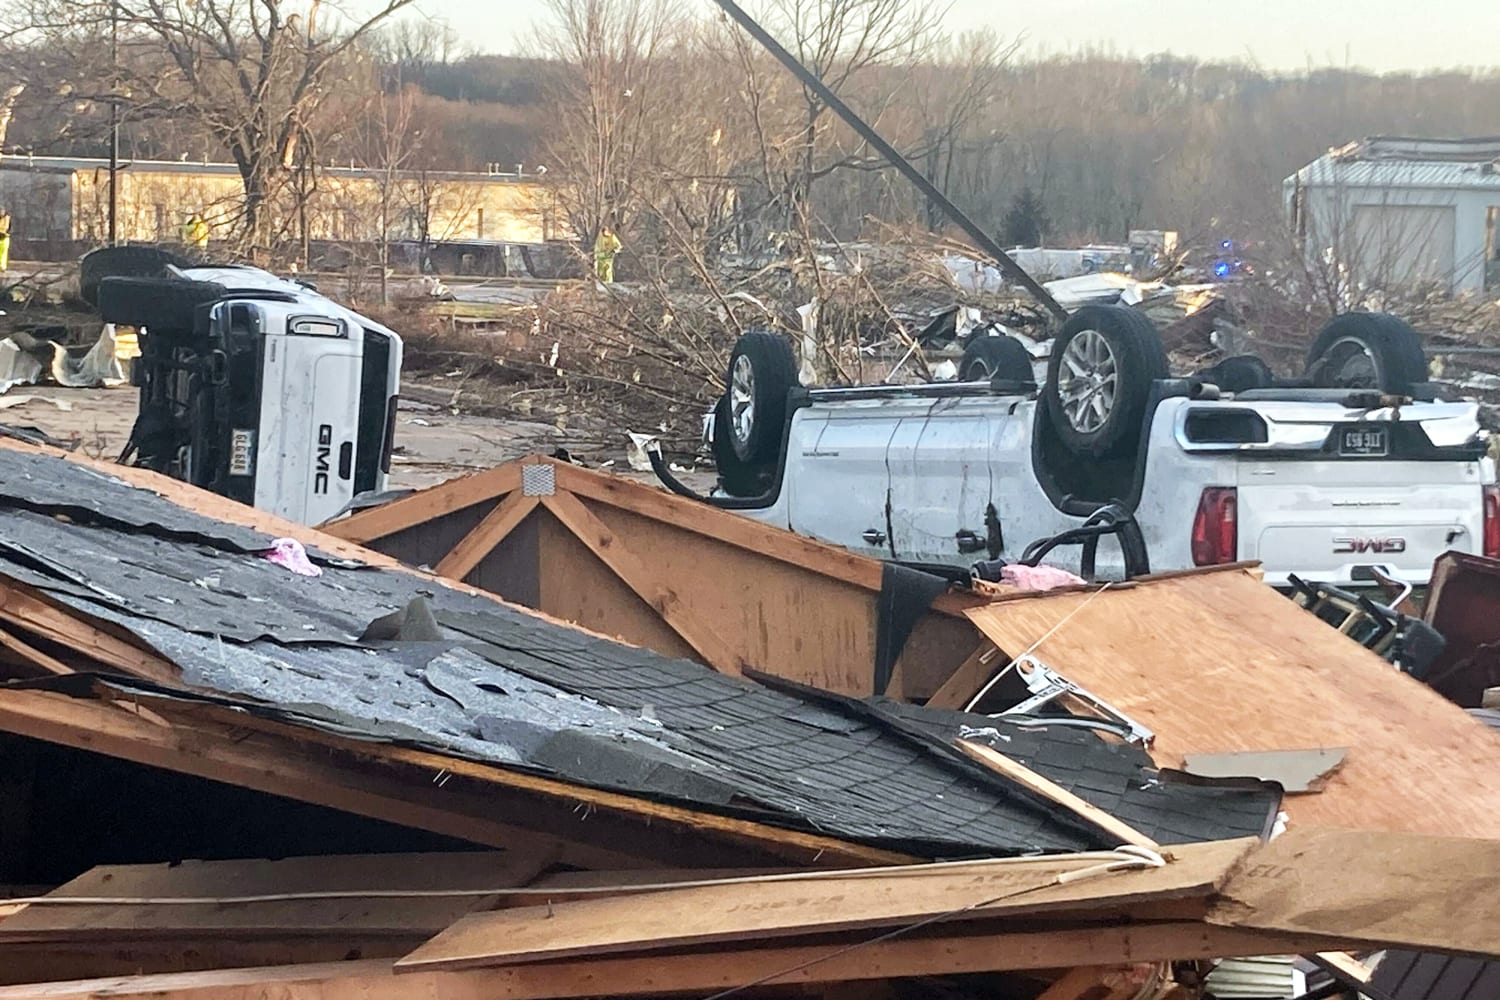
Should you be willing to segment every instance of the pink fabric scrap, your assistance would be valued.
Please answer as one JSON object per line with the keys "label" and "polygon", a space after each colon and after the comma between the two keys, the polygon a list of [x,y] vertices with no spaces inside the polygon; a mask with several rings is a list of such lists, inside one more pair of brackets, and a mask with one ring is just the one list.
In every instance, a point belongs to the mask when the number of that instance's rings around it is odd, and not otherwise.
{"label": "pink fabric scrap", "polygon": [[1036,591],[1046,591],[1062,587],[1081,585],[1087,582],[1080,577],[1060,568],[1043,565],[1034,567],[1016,564],[1009,564],[1001,568],[1002,582],[1025,590]]}
{"label": "pink fabric scrap", "polygon": [[311,563],[302,544],[294,538],[278,538],[273,541],[271,549],[262,556],[267,560],[276,563],[299,575],[310,577],[322,576],[322,569]]}

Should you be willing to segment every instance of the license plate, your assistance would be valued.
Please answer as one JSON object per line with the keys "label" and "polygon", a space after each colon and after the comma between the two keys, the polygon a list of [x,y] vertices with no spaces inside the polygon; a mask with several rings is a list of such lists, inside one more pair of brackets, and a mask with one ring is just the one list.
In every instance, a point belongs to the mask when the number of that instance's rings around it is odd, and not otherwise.
{"label": "license plate", "polygon": [[253,472],[254,431],[245,429],[234,429],[231,433],[231,449],[229,474],[236,476],[249,476]]}
{"label": "license plate", "polygon": [[1387,455],[1389,450],[1388,429],[1383,427],[1354,427],[1340,429],[1339,452],[1340,456],[1359,457],[1382,457]]}

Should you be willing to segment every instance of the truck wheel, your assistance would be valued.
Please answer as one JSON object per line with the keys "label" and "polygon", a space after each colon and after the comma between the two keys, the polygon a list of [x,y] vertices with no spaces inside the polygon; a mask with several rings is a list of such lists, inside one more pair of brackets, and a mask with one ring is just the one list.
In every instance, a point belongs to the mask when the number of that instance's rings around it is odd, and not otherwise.
{"label": "truck wheel", "polygon": [[148,246],[117,246],[95,250],[85,255],[80,262],[79,281],[80,297],[91,306],[96,306],[100,281],[108,277],[168,277],[168,266],[185,267],[190,263],[175,253],[160,248]]}
{"label": "truck wheel", "polygon": [[1034,378],[1030,355],[1022,344],[1009,336],[977,334],[966,347],[959,365],[959,380],[969,382],[988,381],[996,377],[1017,382],[1033,382]]}
{"label": "truck wheel", "polygon": [[746,464],[739,459],[733,448],[731,440],[728,393],[719,398],[714,411],[714,422],[711,446],[721,488],[733,497],[757,497],[766,492],[773,466]]}
{"label": "truck wheel", "polygon": [[180,334],[193,332],[197,307],[222,299],[228,290],[221,284],[172,278],[127,277],[107,277],[100,282],[98,290],[98,308],[104,322],[147,328],[149,334]]}
{"label": "truck wheel", "polygon": [[1411,395],[1415,385],[1428,381],[1428,367],[1419,336],[1410,325],[1392,314],[1356,312],[1333,317],[1318,335],[1309,351],[1307,374],[1318,388],[1368,388],[1401,395]]}
{"label": "truck wheel", "polygon": [[1168,376],[1167,360],[1154,326],[1143,314],[1124,306],[1085,306],[1071,316],[1053,342],[1046,383],[1043,389],[1043,404],[1063,445],[1075,455],[1097,458],[1115,457],[1134,448],[1154,380]]}
{"label": "truck wheel", "polygon": [[731,449],[740,462],[752,465],[770,464],[776,460],[781,440],[789,391],[798,385],[797,366],[789,343],[785,337],[769,331],[750,331],[740,336],[731,355],[727,379],[728,420],[726,426]]}

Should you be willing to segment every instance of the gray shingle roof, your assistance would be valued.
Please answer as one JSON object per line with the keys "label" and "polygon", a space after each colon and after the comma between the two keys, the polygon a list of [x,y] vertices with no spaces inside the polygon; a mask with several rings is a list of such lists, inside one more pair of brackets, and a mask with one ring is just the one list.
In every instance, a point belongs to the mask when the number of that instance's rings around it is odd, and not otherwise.
{"label": "gray shingle roof", "polygon": [[[487,598],[454,590],[408,572],[325,560],[321,577],[302,577],[261,558],[269,537],[220,523],[71,462],[0,449],[0,574],[40,588],[61,604],[125,628],[180,666],[186,684],[280,710],[299,723],[430,748],[472,760],[554,774],[569,781],[731,812],[853,840],[938,856],[1084,850],[1115,845],[1071,815],[863,708],[776,690],[550,622]],[[1089,733],[1051,730],[1023,735],[1038,768],[1063,776],[1086,797],[1117,804],[1143,826],[1193,839],[1241,835],[1266,808],[1261,792],[1226,791],[1217,800],[1129,787],[1142,776],[1139,762]],[[442,629],[437,641],[360,642],[366,625],[418,597],[426,600]]]}

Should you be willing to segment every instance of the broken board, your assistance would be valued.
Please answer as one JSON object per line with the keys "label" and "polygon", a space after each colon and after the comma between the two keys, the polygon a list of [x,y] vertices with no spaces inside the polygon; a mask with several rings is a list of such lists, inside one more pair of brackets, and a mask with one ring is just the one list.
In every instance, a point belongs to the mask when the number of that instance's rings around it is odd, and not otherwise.
{"label": "broken board", "polygon": [[1321,794],[1298,797],[1285,805],[1294,823],[1500,839],[1500,744],[1459,708],[1237,568],[1078,594],[1036,595],[999,601],[966,614],[1011,658],[1033,648],[1037,659],[1157,734],[1151,753],[1161,766],[1180,767],[1186,754],[1287,750],[1320,746],[1349,747],[1344,765],[1329,776]]}
{"label": "broken board", "polygon": [[[36,902],[0,923],[0,946],[23,942],[96,939],[231,935],[431,936],[506,889],[526,884],[540,873],[548,859],[503,852],[466,852],[293,858],[275,861],[249,860],[95,867],[44,898],[118,898],[121,902],[57,903]],[[202,904],[140,902],[161,899],[203,898]],[[262,901],[217,903],[218,899],[273,896]],[[324,898],[307,898],[321,893],[337,894]],[[381,897],[376,891],[400,893]]]}
{"label": "broken board", "polygon": [[829,933],[960,917],[967,921],[1044,912],[1115,912],[1135,905],[1206,897],[1214,892],[1258,841],[1249,838],[1174,848],[1175,858],[1164,868],[1103,873],[1058,885],[1057,877],[1101,864],[1099,854],[992,861],[924,870],[923,865],[886,872],[747,882],[471,914],[396,964],[400,970],[456,969],[796,935]]}
{"label": "broken board", "polygon": [[1230,878],[1206,920],[1215,925],[1296,933],[1315,929],[1318,935],[1404,948],[1500,957],[1500,842],[1457,838],[1294,827],[1258,851]]}

